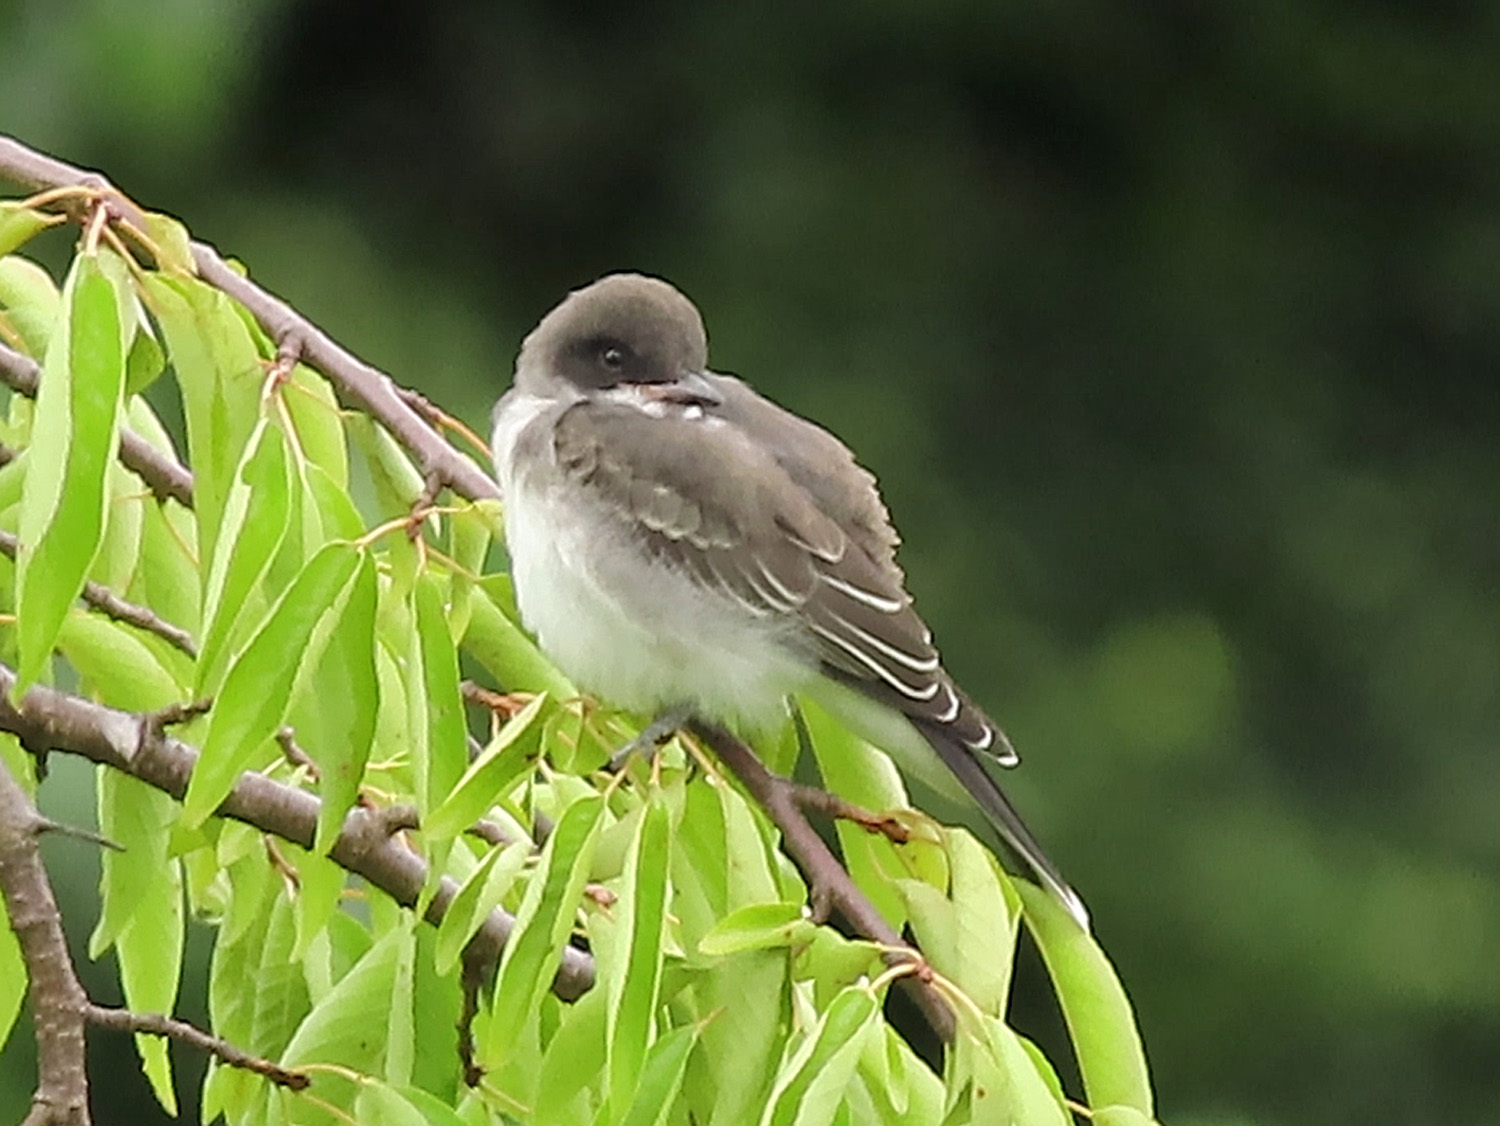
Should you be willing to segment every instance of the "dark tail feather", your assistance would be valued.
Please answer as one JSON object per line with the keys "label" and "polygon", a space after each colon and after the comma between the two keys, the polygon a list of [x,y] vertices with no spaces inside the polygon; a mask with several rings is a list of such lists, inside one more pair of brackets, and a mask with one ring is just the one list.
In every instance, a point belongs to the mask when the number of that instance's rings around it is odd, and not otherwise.
{"label": "dark tail feather", "polygon": [[970,751],[956,740],[925,724],[917,723],[918,728],[946,765],[975,800],[998,833],[1002,844],[1002,860],[1012,873],[1040,886],[1052,894],[1085,930],[1089,930],[1089,915],[1080,898],[1068,885],[1056,867],[1047,857],[997,783]]}

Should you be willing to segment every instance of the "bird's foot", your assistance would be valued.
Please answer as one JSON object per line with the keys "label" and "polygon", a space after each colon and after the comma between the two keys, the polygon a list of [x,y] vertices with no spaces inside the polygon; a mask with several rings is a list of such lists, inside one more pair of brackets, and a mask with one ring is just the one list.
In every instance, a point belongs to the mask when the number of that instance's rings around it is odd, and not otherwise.
{"label": "bird's foot", "polygon": [[668,741],[689,722],[692,714],[685,709],[671,709],[659,715],[641,731],[639,735],[610,758],[609,769],[617,773],[622,770],[633,755],[639,752],[654,752]]}

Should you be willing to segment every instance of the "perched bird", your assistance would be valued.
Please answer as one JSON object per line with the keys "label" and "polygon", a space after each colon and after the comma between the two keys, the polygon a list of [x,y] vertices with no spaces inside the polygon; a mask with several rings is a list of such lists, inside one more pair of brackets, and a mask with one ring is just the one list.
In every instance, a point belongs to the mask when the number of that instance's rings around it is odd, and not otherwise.
{"label": "perched bird", "polygon": [[702,316],[685,296],[662,279],[616,273],[570,294],[523,340],[513,386],[495,405],[493,447],[518,606],[545,653],[578,685],[613,704],[662,718],[668,726],[692,717],[766,730],[786,721],[786,697],[799,692],[813,698],[939,793],[977,804],[999,834],[1008,868],[1052,892],[1084,927],[1088,915],[986,768],[1014,765],[1016,755],[1002,732],[951,680],[905,586],[894,556],[898,540],[873,478],[833,434],[761,397],[740,379],[710,372]]}

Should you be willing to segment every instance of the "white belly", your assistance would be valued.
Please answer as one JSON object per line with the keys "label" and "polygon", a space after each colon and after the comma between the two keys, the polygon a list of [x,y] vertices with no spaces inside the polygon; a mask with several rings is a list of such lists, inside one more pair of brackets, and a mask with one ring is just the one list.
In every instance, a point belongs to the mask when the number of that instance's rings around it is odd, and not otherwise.
{"label": "white belly", "polygon": [[543,650],[575,684],[609,703],[653,716],[671,708],[687,707],[704,717],[738,722],[760,730],[778,725],[785,716],[784,698],[814,677],[813,665],[798,656],[787,625],[750,615],[735,603],[703,589],[648,556],[632,538],[629,527],[550,471],[516,474],[508,456],[527,417],[497,429],[495,445],[505,503],[506,536],[517,600],[525,625],[534,632]]}

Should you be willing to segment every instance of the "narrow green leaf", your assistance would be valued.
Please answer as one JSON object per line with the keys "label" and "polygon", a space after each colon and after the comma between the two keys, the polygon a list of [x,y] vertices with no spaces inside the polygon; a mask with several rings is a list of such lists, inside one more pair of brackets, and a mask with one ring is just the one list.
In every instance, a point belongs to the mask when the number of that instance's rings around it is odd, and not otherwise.
{"label": "narrow green leaf", "polygon": [[117,444],[122,401],[124,363],[117,303],[112,286],[96,262],[87,256],[77,259],[66,289],[67,308],[62,326],[49,345],[38,400],[29,465],[23,490],[17,582],[18,675],[15,690],[17,698],[36,681],[49,657],[64,617],[81,590],[103,537],[107,512],[104,487]]}
{"label": "narrow green leaf", "polygon": [[879,1025],[880,1007],[872,989],[857,986],[844,990],[827,1009],[813,1035],[795,1053],[773,1091],[773,1096],[761,1119],[763,1126],[827,1126],[832,1122],[859,1060],[865,1036]]}
{"label": "narrow green leaf", "polygon": [[[392,999],[402,962],[409,963],[414,951],[414,938],[409,927],[394,929],[381,938],[301,1021],[280,1059],[288,1067],[312,1063],[336,1063],[366,1074],[380,1075],[386,1060]],[[405,998],[409,1016],[411,998]]]}
{"label": "narrow green leaf", "polygon": [[301,456],[321,470],[341,490],[347,490],[349,483],[348,455],[343,422],[338,402],[327,380],[306,366],[298,363],[293,369],[289,383],[282,389],[282,397],[290,417]]}
{"label": "narrow green leaf", "polygon": [[653,1032],[661,981],[669,886],[668,871],[671,843],[671,816],[660,794],[653,792],[626,860],[621,896],[616,905],[616,914],[626,955],[609,966],[606,981],[609,996],[608,1025],[609,1105],[619,1110],[611,1116],[622,1120],[636,1089]]}
{"label": "narrow green leaf", "polygon": [[[115,942],[126,1005],[136,1012],[171,1013],[175,1008],[182,967],[184,928],[181,869],[176,859],[162,860],[134,914]],[[137,1034],[134,1039],[146,1075],[158,1100],[169,1115],[176,1116],[177,1108],[167,1041],[161,1037]]]}
{"label": "narrow green leaf", "polygon": [[513,885],[532,853],[531,841],[517,840],[503,847],[491,848],[459,888],[439,926],[435,956],[435,967],[440,974],[446,974],[456,968],[464,947]]}
{"label": "narrow green leaf", "polygon": [[707,1022],[701,1033],[701,1051],[693,1054],[687,1082],[699,1097],[693,1112],[703,1121],[727,1125],[754,1121],[765,1107],[786,1037],[791,1015],[788,957],[784,949],[746,951],[728,958],[702,975],[695,987],[699,1012],[706,1016],[720,1014]]}
{"label": "narrow green leaf", "polygon": [[0,257],[0,340],[38,360],[44,356],[62,309],[62,298],[50,274],[36,263],[17,255]]}
{"label": "narrow green leaf", "polygon": [[497,978],[490,1033],[484,1056],[487,1066],[497,1068],[507,1060],[527,1020],[535,1014],[557,968],[562,948],[566,944],[588,874],[588,868],[604,809],[603,800],[596,796],[576,800],[561,814],[544,848],[539,870],[533,874],[517,916],[516,928],[505,948]]}
{"label": "narrow green leaf", "polygon": [[264,376],[256,346],[228,297],[194,277],[147,273],[140,282],[139,294],[161,327],[169,356],[181,391],[191,461],[194,471],[194,511],[197,519],[199,548],[203,558],[212,558],[227,499],[242,452],[260,415],[260,391]]}
{"label": "narrow green leaf", "polygon": [[319,620],[339,603],[341,594],[360,566],[362,551],[348,544],[330,544],[311,559],[229,670],[215,702],[203,748],[183,802],[182,822],[190,828],[200,825],[227,794],[257,752],[272,738],[285,716],[292,685]]}
{"label": "narrow green leaf", "polygon": [[171,216],[161,213],[146,211],[141,213],[145,226],[145,232],[160,255],[157,265],[158,269],[174,271],[185,274],[197,273],[192,253],[190,235],[182,223]]}
{"label": "narrow green leaf", "polygon": [[180,510],[174,501],[166,504],[145,504],[142,510],[141,556],[135,580],[129,593],[134,600],[148,606],[165,620],[196,633],[199,620],[199,602],[200,580],[192,552],[192,541],[173,520],[172,513]]}
{"label": "narrow green leaf", "polygon": [[[420,713],[425,715],[425,737],[416,743],[416,790],[418,806],[424,814],[437,808],[450,794],[464,772],[468,761],[466,736],[457,655],[448,633],[441,583],[432,574],[421,574],[413,591],[418,653],[422,670]],[[419,708],[413,707],[413,715],[419,714]]]}
{"label": "narrow green leaf", "polygon": [[63,220],[62,216],[24,207],[14,201],[0,201],[0,257],[7,255],[28,241],[38,233]]}
{"label": "narrow green leaf", "polygon": [[[320,812],[314,850],[325,854],[337,837],[347,812],[356,799],[373,743],[380,706],[380,698],[375,651],[375,620],[378,584],[374,560],[362,552],[359,567],[345,593],[340,615],[302,691],[319,722],[314,730],[300,722],[297,729],[310,739],[310,751],[319,769]],[[316,730],[315,740],[307,732]]]}
{"label": "narrow green leaf", "polygon": [[185,699],[186,687],[141,636],[121,624],[93,613],[75,609],[65,620],[58,638],[58,648],[101,700],[110,706],[132,711],[152,711]]}
{"label": "narrow green leaf", "polygon": [[799,903],[772,902],[750,904],[730,912],[697,943],[699,952],[708,956],[719,957],[747,950],[768,949],[797,945],[809,941],[817,928],[805,915],[803,905]]}
{"label": "narrow green leaf", "polygon": [[551,663],[516,623],[514,616],[509,616],[501,609],[505,602],[513,602],[508,593],[509,581],[507,576],[489,576],[479,583],[470,598],[468,626],[463,638],[463,647],[508,691],[548,692],[555,700],[570,700],[578,695],[577,689]]}
{"label": "narrow green leaf", "polygon": [[143,509],[146,503],[135,477],[116,460],[107,465],[106,503],[108,510],[101,546],[89,570],[88,578],[118,592],[127,590],[134,578],[140,556]]}
{"label": "narrow green leaf", "polygon": [[100,882],[101,908],[99,921],[89,941],[89,957],[97,959],[110,947],[141,910],[169,865],[169,835],[176,818],[176,806],[171,797],[117,770],[98,767],[96,787],[100,833],[121,846],[123,851],[103,850]]}
{"label": "narrow green leaf", "polygon": [[534,1121],[527,1126],[574,1126],[591,1120],[598,1101],[593,1090],[598,1084],[606,1059],[606,1018],[607,996],[603,989],[594,989],[571,1007],[547,1047],[537,1079],[534,1103]]}
{"label": "narrow green leaf", "polygon": [[654,1043],[646,1057],[634,1098],[621,1126],[664,1126],[671,1120],[683,1082],[689,1057],[698,1040],[699,1028],[695,1025],[674,1029]]}
{"label": "narrow green leaf", "polygon": [[450,614],[450,630],[455,641],[461,640],[468,630],[476,579],[482,573],[493,530],[497,524],[497,515],[489,509],[496,507],[495,502],[487,501],[473,504],[452,514],[449,519],[449,552],[455,566],[453,573],[452,608]]}
{"label": "narrow green leaf", "polygon": [[357,414],[347,420],[348,433],[365,459],[382,513],[392,517],[409,511],[422,494],[424,486],[422,477],[405,453],[385,429],[366,416]]}
{"label": "narrow green leaf", "polygon": [[548,697],[544,694],[536,697],[506,723],[467,769],[448,795],[432,813],[422,819],[423,832],[432,840],[451,838],[464,831],[487,811],[535,759],[542,726],[539,721],[548,704]]}
{"label": "narrow green leaf", "polygon": [[138,394],[146,390],[165,370],[166,357],[164,349],[148,327],[138,326],[127,353],[125,386],[127,395]]}
{"label": "narrow green leaf", "polygon": [[1143,1048],[1128,998],[1106,956],[1095,942],[1050,895],[1022,880],[1014,884],[1024,903],[1023,917],[1037,944],[1052,980],[1070,1033],[1090,1105],[1131,1107],[1149,1119],[1154,1115],[1152,1091]]}
{"label": "narrow green leaf", "polygon": [[207,696],[218,689],[233,652],[232,645],[249,627],[247,606],[251,591],[265,574],[271,559],[286,535],[290,510],[290,482],[283,438],[279,429],[263,420],[257,424],[229,489],[213,556],[204,585],[204,629],[200,653],[196,691]]}

